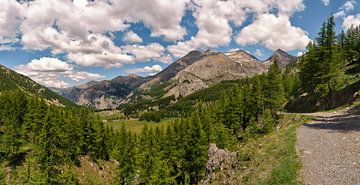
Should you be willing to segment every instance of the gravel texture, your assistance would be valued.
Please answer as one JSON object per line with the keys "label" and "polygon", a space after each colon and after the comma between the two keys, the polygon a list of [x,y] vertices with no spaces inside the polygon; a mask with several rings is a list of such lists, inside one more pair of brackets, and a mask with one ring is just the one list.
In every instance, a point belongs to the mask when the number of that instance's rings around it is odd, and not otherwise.
{"label": "gravel texture", "polygon": [[303,165],[300,173],[301,183],[308,185],[360,185],[360,115],[353,115],[343,112],[325,112],[323,113],[306,114],[318,117],[315,120],[298,128],[297,131],[297,150]]}

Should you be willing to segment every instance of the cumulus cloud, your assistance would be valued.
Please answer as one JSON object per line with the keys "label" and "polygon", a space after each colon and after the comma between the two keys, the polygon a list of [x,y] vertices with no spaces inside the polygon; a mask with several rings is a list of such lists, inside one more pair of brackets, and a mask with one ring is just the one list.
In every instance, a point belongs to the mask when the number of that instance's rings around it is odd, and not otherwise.
{"label": "cumulus cloud", "polygon": [[34,59],[27,64],[23,65],[19,65],[15,67],[16,71],[29,77],[43,85],[48,87],[65,88],[69,86],[69,83],[64,81],[63,78],[68,78],[74,81],[87,80],[94,80],[104,78],[104,76],[98,74],[81,71],[76,71],[73,66],[67,63],[56,58],[44,57],[38,59]]}
{"label": "cumulus cloud", "polygon": [[[260,21],[262,15],[273,13],[275,17],[289,17],[296,12],[304,9],[303,0],[255,0],[249,1],[229,0],[225,1],[221,0],[145,0],[141,1],[123,0],[112,1],[102,0],[95,1],[81,0],[46,0],[26,1],[4,0],[0,2],[0,43],[9,43],[18,42],[17,37],[25,49],[38,50],[50,49],[53,54],[64,53],[68,59],[78,65],[83,66],[120,67],[125,64],[130,64],[139,61],[157,60],[166,63],[171,62],[173,57],[179,57],[194,49],[214,48],[228,45],[234,37],[233,27],[239,28],[250,17]],[[175,43],[165,48],[159,44],[155,43],[140,45],[142,38],[129,29],[131,23],[142,23],[149,29],[151,37],[158,37]],[[191,10],[198,32],[188,40],[182,40],[188,31],[180,25],[186,10]],[[135,45],[115,45],[113,32],[125,32],[124,41],[138,43]],[[293,38],[289,36],[282,39],[292,39],[282,41],[297,46],[302,44],[294,43]],[[260,39],[259,42],[263,42],[265,46],[274,47],[269,40]],[[289,28],[300,35],[302,30],[290,25]],[[296,46],[286,46],[291,49]],[[304,34],[300,39],[304,40]],[[253,22],[250,26],[255,27]],[[269,27],[263,29],[273,29]]]}
{"label": "cumulus cloud", "polygon": [[134,56],[136,60],[140,61],[144,61],[152,59],[153,60],[160,59],[158,58],[162,57],[163,53],[165,50],[165,48],[161,45],[157,43],[150,43],[152,44],[144,45],[127,45],[123,47],[124,52],[125,52]]}
{"label": "cumulus cloud", "polygon": [[[9,0],[4,0],[0,2],[0,43],[12,43],[17,42],[16,38],[19,37],[21,42],[25,49],[38,50],[42,50],[50,48],[53,54],[63,53],[67,54],[69,59],[80,65],[87,66],[92,66],[119,67],[126,63],[132,63],[141,57],[127,54],[121,47],[117,46],[113,43],[113,38],[108,33],[119,31],[126,31],[131,23],[142,23],[151,30],[151,36],[158,37],[162,37],[167,40],[172,41],[181,40],[187,31],[180,24],[182,18],[188,1],[180,0],[169,1],[159,0],[135,1],[123,0],[108,2],[110,1],[64,0],[65,1],[51,0],[21,1]],[[141,38],[133,32],[129,31],[125,40],[136,42],[142,42]]]}
{"label": "cumulus cloud", "polygon": [[74,68],[71,65],[56,58],[42,57],[43,58],[33,60],[28,64],[26,66],[27,69],[32,71],[45,72],[61,72],[70,71]]}
{"label": "cumulus cloud", "polygon": [[17,35],[17,31],[16,33],[17,28],[20,24],[22,19],[22,15],[21,14],[23,10],[23,8],[21,4],[16,1],[12,0],[1,0],[0,3],[0,43],[6,41],[14,41]]}
{"label": "cumulus cloud", "polygon": [[[174,45],[171,45],[167,48],[172,55],[176,57],[180,57],[192,50],[197,49],[212,48],[229,44],[233,36],[233,28],[229,25],[241,26],[245,20],[247,20],[249,15],[253,15],[257,16],[277,10],[279,15],[286,17],[291,16],[294,12],[303,10],[304,8],[303,0],[290,0],[286,1],[278,0],[269,0],[265,1],[259,0],[246,1],[228,0],[227,1],[211,0],[206,1],[200,0],[193,0],[192,3],[193,15],[196,20],[196,24],[199,29],[198,33],[188,41],[181,41]],[[272,29],[270,27],[264,29]],[[283,42],[289,42],[287,40]]]}
{"label": "cumulus cloud", "polygon": [[330,4],[330,0],[321,0],[324,5],[327,6]]}
{"label": "cumulus cloud", "polygon": [[143,22],[147,27],[151,29],[151,36],[162,36],[166,39],[170,41],[174,41],[182,39],[186,32],[185,28],[181,27],[180,24],[182,18],[186,7],[186,4],[189,0],[145,0],[140,1],[124,0],[119,0],[117,1],[112,1],[112,6],[111,15],[118,17],[121,17],[128,22]]}
{"label": "cumulus cloud", "polygon": [[343,28],[347,30],[348,29],[352,26],[355,26],[360,25],[360,13],[356,15],[350,15],[344,18],[343,24]]}
{"label": "cumulus cloud", "polygon": [[240,45],[255,44],[260,43],[264,45],[264,46],[273,50],[280,49],[286,50],[286,51],[298,49],[304,49],[310,40],[305,32],[300,28],[291,25],[289,17],[282,15],[277,16],[272,14],[263,14],[258,16],[256,20],[251,24],[242,29],[236,39],[236,42]]}
{"label": "cumulus cloud", "polygon": [[126,71],[128,74],[132,74],[143,73],[152,74],[162,71],[162,67],[159,65],[154,65],[152,66],[146,66],[142,68],[138,68],[130,69]]}
{"label": "cumulus cloud", "polygon": [[356,3],[355,0],[348,0],[350,1],[346,1],[339,9],[340,10],[332,15],[335,17],[343,17],[350,11],[354,9]]}
{"label": "cumulus cloud", "polygon": [[134,62],[134,57],[126,54],[120,53],[113,53],[105,51],[103,51],[99,53],[71,53],[68,55],[68,59],[75,62],[77,64],[81,66],[89,67],[94,66],[110,68],[111,67],[120,67],[124,64],[130,64]]}
{"label": "cumulus cloud", "polygon": [[123,39],[123,40],[128,42],[139,43],[143,42],[142,38],[134,32],[132,31],[127,32],[124,36]]}
{"label": "cumulus cloud", "polygon": [[342,9],[343,9],[348,12],[349,11],[353,10],[356,3],[355,0],[350,0],[346,2],[345,3],[342,7]]}

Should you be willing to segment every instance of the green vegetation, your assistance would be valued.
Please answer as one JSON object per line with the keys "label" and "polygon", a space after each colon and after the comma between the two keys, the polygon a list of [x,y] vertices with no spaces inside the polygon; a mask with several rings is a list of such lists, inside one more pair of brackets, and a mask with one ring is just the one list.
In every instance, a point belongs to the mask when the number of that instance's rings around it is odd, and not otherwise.
{"label": "green vegetation", "polygon": [[334,30],[335,23],[333,17],[330,17],[328,21],[324,23],[318,37],[315,42],[308,44],[308,52],[301,59],[299,66],[299,79],[301,83],[298,95],[292,98],[285,108],[290,111],[303,112],[310,112],[333,109],[337,107],[350,104],[358,98],[354,95],[360,88],[360,77],[358,74],[360,65],[359,61],[360,57],[359,45],[360,41],[360,26],[352,27],[345,32],[343,32],[337,36]]}
{"label": "green vegetation", "polygon": [[60,103],[66,106],[72,107],[76,105],[69,100],[53,92],[47,88],[40,85],[35,82],[29,78],[20,74],[10,70],[0,65],[0,92],[2,91],[15,90],[21,90],[26,93],[26,94],[35,96],[39,96],[39,98],[43,98],[50,101],[54,101],[54,105],[56,103]]}
{"label": "green vegetation", "polygon": [[165,127],[169,125],[174,122],[176,118],[165,118],[160,121],[161,122],[157,122],[149,121],[151,122],[145,121],[139,121],[138,119],[124,120],[116,121],[112,121],[104,123],[106,125],[112,128],[113,128],[114,131],[118,131],[121,129],[122,125],[123,124],[124,124],[126,129],[132,132],[139,133],[141,132],[145,125],[148,125],[150,128],[158,126],[163,127],[161,126]]}
{"label": "green vegetation", "polygon": [[240,184],[252,184],[256,185],[263,184],[299,184],[298,174],[301,165],[297,155],[295,147],[296,143],[296,128],[310,119],[311,118],[293,114],[282,114],[278,125],[279,129],[268,134],[263,137],[249,140],[247,143],[239,146],[239,161],[241,166],[243,166],[243,170],[237,171]]}
{"label": "green vegetation", "polygon": [[109,159],[109,151],[111,131],[105,128],[98,118],[92,116],[92,113],[87,110],[75,110],[49,105],[45,101],[41,100],[37,97],[26,96],[21,90],[14,90],[16,91],[2,92],[0,96],[0,146],[1,162],[10,169],[10,175],[5,179],[10,179],[10,184],[76,184],[77,180],[73,168],[79,164],[79,159],[81,155],[88,155],[94,160]]}
{"label": "green vegetation", "polygon": [[[312,103],[335,99],[338,106],[347,97],[346,102],[355,101],[354,95],[359,89],[358,77],[353,73],[359,62],[359,27],[351,29],[337,38],[334,31],[334,21],[332,17],[323,26],[316,42],[309,44],[309,52],[302,57],[299,66],[290,66],[284,71],[280,70],[276,59],[271,65],[267,73],[236,81],[224,82],[181,99],[174,104],[175,97],[160,98],[165,94],[162,90],[168,84],[157,84],[146,94],[156,98],[152,100],[141,99],[138,103],[118,107],[122,111],[115,114],[96,113],[77,107],[63,107],[50,104],[45,99],[53,95],[44,93],[36,96],[41,89],[23,77],[15,83],[13,77],[1,73],[0,77],[5,83],[0,84],[0,90],[9,89],[0,93],[0,161],[2,168],[0,172],[0,184],[85,184],[198,184],[205,180],[209,143],[215,143],[219,148],[237,152],[238,160],[232,167],[235,175],[228,178],[236,180],[235,184],[299,184],[297,177],[300,165],[295,149],[296,138],[295,131],[297,127],[308,119],[299,115],[279,114],[288,99],[293,106],[292,99],[310,100],[315,97],[314,101],[303,101],[302,104]],[[220,184],[220,179],[213,179],[211,183]],[[134,117],[139,119],[127,119]]]}

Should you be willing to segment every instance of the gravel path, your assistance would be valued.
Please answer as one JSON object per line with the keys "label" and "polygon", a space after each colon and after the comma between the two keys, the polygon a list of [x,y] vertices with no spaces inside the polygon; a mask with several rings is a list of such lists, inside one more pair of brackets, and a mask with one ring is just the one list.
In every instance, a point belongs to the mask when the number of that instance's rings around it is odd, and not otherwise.
{"label": "gravel path", "polygon": [[300,156],[303,166],[300,173],[301,183],[309,185],[360,185],[360,115],[352,115],[341,112],[325,112],[323,113],[306,114],[309,115],[317,116],[317,119],[309,123],[302,126],[297,129],[297,150]]}

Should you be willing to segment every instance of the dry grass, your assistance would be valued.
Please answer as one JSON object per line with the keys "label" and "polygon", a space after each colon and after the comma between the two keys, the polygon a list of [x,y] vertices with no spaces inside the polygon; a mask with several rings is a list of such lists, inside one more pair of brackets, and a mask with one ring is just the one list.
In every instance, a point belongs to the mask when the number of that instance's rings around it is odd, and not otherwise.
{"label": "dry grass", "polygon": [[166,126],[171,124],[175,119],[176,118],[166,118],[164,119],[157,123],[158,122],[151,122],[135,120],[126,120],[120,121],[106,122],[105,125],[112,127],[115,131],[120,129],[123,123],[124,123],[126,128],[131,131],[134,132],[138,133],[141,132],[141,131],[146,123],[147,123],[149,127],[163,126],[166,127]]}

